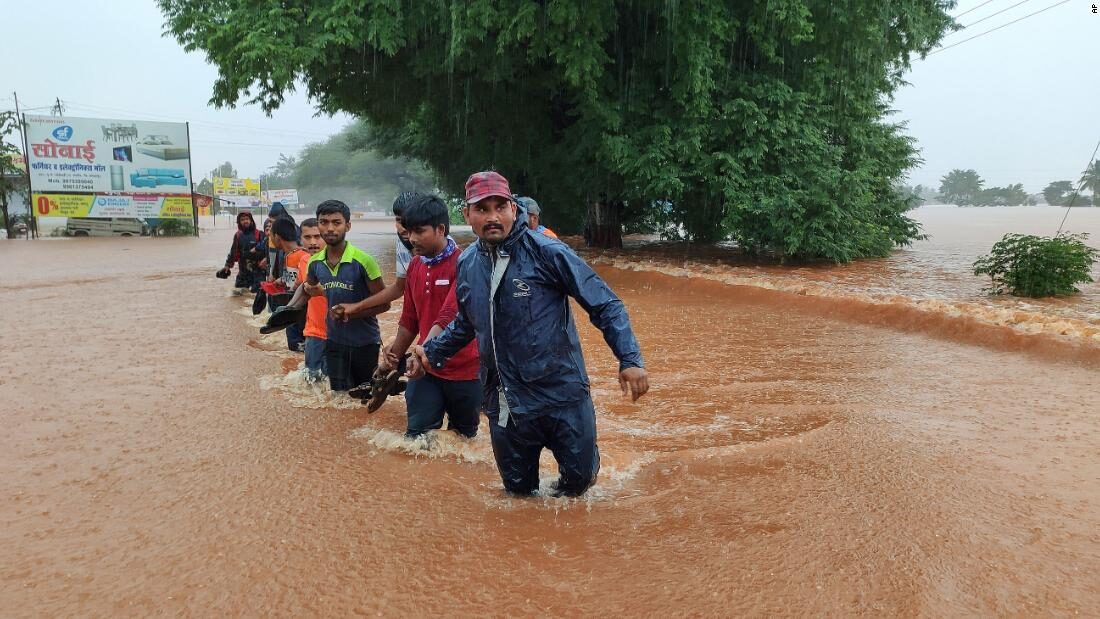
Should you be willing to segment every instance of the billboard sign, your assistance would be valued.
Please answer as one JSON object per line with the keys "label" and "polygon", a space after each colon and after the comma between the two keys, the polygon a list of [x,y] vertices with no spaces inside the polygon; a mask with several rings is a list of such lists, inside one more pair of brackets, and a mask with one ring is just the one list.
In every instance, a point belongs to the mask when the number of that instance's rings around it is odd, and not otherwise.
{"label": "billboard sign", "polygon": [[29,167],[33,206],[36,216],[93,217],[192,218],[189,146],[186,123],[176,123],[27,115],[26,119]]}
{"label": "billboard sign", "polygon": [[211,196],[195,193],[193,202],[197,211],[200,216],[206,216],[211,215],[213,200],[215,199]]}
{"label": "billboard sign", "polygon": [[262,192],[265,204],[271,205],[275,202],[279,202],[288,207],[299,205],[299,199],[297,189],[279,189],[277,190],[268,190]]}
{"label": "billboard sign", "polygon": [[241,209],[258,208],[262,203],[260,184],[255,180],[248,178],[234,178],[214,177],[213,182],[214,195],[218,197],[222,208],[235,209]]}
{"label": "billboard sign", "polygon": [[215,177],[213,180],[213,186],[214,194],[218,196],[229,195],[249,196],[260,197],[261,195],[260,184],[255,180],[248,178],[237,178]]}

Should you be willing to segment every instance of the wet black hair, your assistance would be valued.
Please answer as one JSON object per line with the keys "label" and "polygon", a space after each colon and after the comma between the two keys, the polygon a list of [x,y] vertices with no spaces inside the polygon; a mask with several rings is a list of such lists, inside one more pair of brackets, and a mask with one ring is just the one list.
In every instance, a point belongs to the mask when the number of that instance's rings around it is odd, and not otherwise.
{"label": "wet black hair", "polygon": [[449,215],[447,207],[440,197],[433,195],[419,195],[406,206],[402,215],[402,224],[406,229],[410,229],[422,226],[444,226],[445,234],[449,234]]}
{"label": "wet black hair", "polygon": [[276,236],[285,241],[295,241],[298,237],[298,229],[294,221],[288,217],[278,216],[272,224],[271,233]]}
{"label": "wet black hair", "polygon": [[351,214],[350,208],[344,203],[338,200],[325,200],[317,206],[316,213],[317,219],[323,215],[327,215],[339,213],[343,216],[346,221],[350,222]]}
{"label": "wet black hair", "polygon": [[394,201],[392,207],[393,214],[398,217],[402,217],[405,210],[422,195],[417,192],[401,192]]}
{"label": "wet black hair", "polygon": [[319,221],[315,218],[308,218],[302,222],[299,226],[299,228],[312,227],[319,227]]}

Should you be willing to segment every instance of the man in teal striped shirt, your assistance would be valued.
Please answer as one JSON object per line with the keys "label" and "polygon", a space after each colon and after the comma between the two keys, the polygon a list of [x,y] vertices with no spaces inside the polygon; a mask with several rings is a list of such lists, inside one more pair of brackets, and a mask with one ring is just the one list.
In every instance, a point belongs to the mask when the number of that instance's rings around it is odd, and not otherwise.
{"label": "man in teal striped shirt", "polygon": [[332,391],[347,391],[358,388],[368,388],[377,365],[381,338],[376,315],[389,310],[389,303],[364,309],[357,307],[363,300],[381,291],[384,287],[379,266],[373,257],[347,242],[345,238],[351,227],[350,210],[346,204],[337,200],[328,200],[317,206],[316,216],[326,250],[313,256],[309,262],[306,292],[309,296],[326,295],[330,311],[327,320],[327,335],[325,355]]}

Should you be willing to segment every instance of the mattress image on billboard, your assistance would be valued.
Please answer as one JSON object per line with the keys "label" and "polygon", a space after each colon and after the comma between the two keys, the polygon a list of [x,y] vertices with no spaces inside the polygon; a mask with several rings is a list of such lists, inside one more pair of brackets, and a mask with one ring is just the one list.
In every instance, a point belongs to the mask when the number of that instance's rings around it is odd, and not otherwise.
{"label": "mattress image on billboard", "polygon": [[130,182],[133,187],[138,187],[151,188],[163,185],[173,185],[186,186],[188,182],[183,169],[140,168],[130,174]]}
{"label": "mattress image on billboard", "polygon": [[185,159],[189,157],[189,152],[186,146],[177,146],[165,135],[150,134],[143,137],[135,144],[135,148],[141,153],[164,160]]}

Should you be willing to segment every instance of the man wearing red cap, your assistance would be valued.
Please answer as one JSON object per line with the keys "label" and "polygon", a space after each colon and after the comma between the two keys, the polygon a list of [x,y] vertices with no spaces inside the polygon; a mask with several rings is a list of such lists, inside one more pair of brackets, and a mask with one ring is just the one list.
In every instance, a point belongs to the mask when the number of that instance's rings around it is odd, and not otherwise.
{"label": "man wearing red cap", "polygon": [[458,308],[456,317],[439,336],[415,348],[409,371],[410,377],[419,377],[427,366],[438,370],[476,336],[481,360],[480,377],[494,454],[506,491],[520,495],[533,495],[539,488],[538,466],[541,450],[549,447],[558,462],[560,476],[550,491],[556,496],[580,496],[594,483],[599,467],[594,411],[586,369],[569,302],[571,296],[583,307],[620,362],[620,387],[636,400],[648,391],[648,380],[639,348],[623,304],[600,277],[564,243],[529,230],[525,211],[516,205],[506,178],[495,172],[477,172],[467,180],[464,213],[479,241],[467,248],[459,258],[454,293]]}

